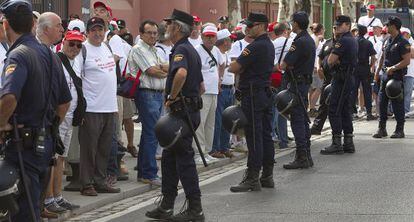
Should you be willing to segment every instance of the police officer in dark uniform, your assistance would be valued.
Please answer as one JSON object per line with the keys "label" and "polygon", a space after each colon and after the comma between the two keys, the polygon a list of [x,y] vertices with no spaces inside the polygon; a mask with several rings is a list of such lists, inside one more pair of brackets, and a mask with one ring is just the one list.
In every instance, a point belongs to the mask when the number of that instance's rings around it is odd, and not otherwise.
{"label": "police officer in dark uniform", "polygon": [[[350,96],[354,87],[352,75],[358,59],[358,44],[356,39],[352,35],[350,31],[351,27],[351,19],[347,16],[341,15],[336,17],[335,24],[336,32],[341,35],[339,39],[335,44],[333,49],[326,62],[323,66],[327,69],[333,69],[332,90],[329,107],[329,119],[332,130],[332,145],[321,150],[321,154],[341,154],[345,152],[352,153],[356,151],[353,142],[353,128],[350,101]],[[344,143],[342,147],[341,137],[342,131],[344,134]]]}
{"label": "police officer in dark uniform", "polygon": [[[241,192],[261,190],[261,187],[274,188],[273,176],[274,156],[274,146],[271,135],[272,129],[271,125],[272,119],[272,93],[270,89],[270,75],[272,72],[275,54],[274,47],[267,34],[268,19],[266,15],[258,13],[250,13],[248,17],[245,21],[247,27],[246,32],[249,37],[255,40],[246,47],[236,61],[232,62],[230,66],[229,71],[239,76],[239,84],[238,88],[241,93],[241,107],[248,120],[248,124],[244,128],[249,153],[248,157],[246,173],[241,183],[229,189],[233,192]],[[263,168],[261,177],[259,182],[259,172]]]}
{"label": "police officer in dark uniform", "polygon": [[[40,222],[40,213],[39,206],[42,180],[45,172],[54,153],[54,141],[51,134],[53,120],[60,117],[62,120],[70,104],[71,96],[61,66],[55,67],[58,63],[55,56],[46,45],[41,45],[31,33],[33,24],[32,5],[26,0],[7,0],[0,5],[0,10],[3,15],[2,21],[6,36],[11,45],[8,52],[1,78],[0,97],[0,133],[6,143],[5,160],[19,167],[19,160],[13,133],[11,132],[14,118],[19,126],[19,135],[23,140],[21,144],[23,146],[22,155],[27,181],[30,185],[30,193],[24,193],[18,197],[19,212],[12,216],[12,221],[28,221],[32,218],[30,205],[34,207],[35,220]],[[30,194],[32,203],[30,204],[26,195]]]}
{"label": "police officer in dark uniform", "polygon": [[[379,78],[379,72],[383,70],[379,95],[380,101],[380,111],[379,130],[372,136],[375,138],[382,138],[387,136],[386,126],[387,116],[387,110],[389,102],[389,99],[386,94],[386,85],[390,80],[403,81],[403,77],[407,74],[407,67],[410,63],[410,45],[408,41],[401,36],[400,29],[402,25],[400,18],[394,16],[390,16],[386,24],[388,33],[390,34],[390,37],[386,43],[384,52],[380,62],[380,65],[377,70],[375,78],[378,82]],[[403,95],[402,98],[391,99],[391,102],[397,124],[394,132],[391,136],[391,138],[405,138],[404,131],[404,106]]]}
{"label": "police officer in dark uniform", "polygon": [[374,48],[372,43],[363,36],[367,33],[367,27],[357,24],[358,31],[358,35],[357,39],[358,43],[358,62],[354,72],[355,86],[353,96],[354,100],[353,105],[357,103],[356,102],[358,97],[358,92],[360,84],[362,84],[364,99],[366,110],[367,115],[365,120],[374,120],[377,118],[372,115],[372,90],[371,83],[373,72],[370,71],[375,67],[376,57],[376,52]]}
{"label": "police officer in dark uniform", "polygon": [[312,82],[312,76],[314,68],[316,53],[316,47],[313,40],[307,31],[309,24],[308,13],[301,11],[293,13],[292,18],[292,31],[297,34],[281,66],[282,69],[286,70],[286,74],[289,82],[288,89],[296,95],[299,104],[291,108],[291,127],[295,138],[296,148],[296,152],[295,159],[289,163],[282,166],[286,169],[290,169],[307,168],[314,165],[311,158],[310,147],[310,132],[308,118],[307,114],[308,94],[309,87]]}
{"label": "police officer in dark uniform", "polygon": [[[196,131],[200,121],[200,111],[202,102],[200,96],[203,85],[203,80],[201,70],[201,60],[197,52],[187,39],[191,32],[193,24],[193,17],[187,13],[174,9],[171,17],[165,19],[167,22],[167,33],[174,45],[170,55],[170,65],[166,83],[166,91],[167,97],[165,105],[169,110],[171,115],[175,115],[187,122],[189,117]],[[204,221],[204,216],[201,204],[201,195],[198,176],[194,159],[194,150],[192,146],[193,137],[191,133],[188,133],[179,141],[169,148],[163,150],[161,163],[162,173],[162,190],[163,197],[157,208],[146,213],[146,216],[155,219],[170,219],[173,221]],[[189,203],[188,207],[185,211],[173,216],[174,203],[177,195],[177,187],[180,180]]]}
{"label": "police officer in dark uniform", "polygon": [[[337,40],[337,36],[336,38],[334,32],[334,37],[330,39],[329,39],[323,44],[322,49],[319,54],[318,56],[319,60],[319,68],[323,74],[323,79],[324,79],[322,87],[322,92],[324,92],[325,88],[331,83],[332,76],[329,70],[324,70],[322,65],[328,58],[333,48],[333,47]],[[320,99],[320,106],[318,110],[318,114],[315,118],[313,124],[311,128],[311,135],[321,135],[321,132],[323,128],[325,122],[328,116],[328,104],[326,104],[327,97],[326,93],[322,93]]]}

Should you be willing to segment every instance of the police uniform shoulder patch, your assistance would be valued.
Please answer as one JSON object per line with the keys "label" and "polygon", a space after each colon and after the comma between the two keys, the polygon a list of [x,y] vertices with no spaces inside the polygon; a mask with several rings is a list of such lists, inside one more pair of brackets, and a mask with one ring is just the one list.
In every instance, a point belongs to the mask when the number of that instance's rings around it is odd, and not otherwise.
{"label": "police uniform shoulder patch", "polygon": [[245,48],[242,52],[243,57],[244,56],[248,56],[250,54],[250,50],[247,48]]}
{"label": "police uniform shoulder patch", "polygon": [[291,45],[291,47],[289,49],[290,52],[292,52],[296,50],[296,46],[295,45]]}
{"label": "police uniform shoulder patch", "polygon": [[183,54],[176,54],[173,59],[174,62],[179,62],[184,58]]}
{"label": "police uniform shoulder patch", "polygon": [[5,74],[6,76],[12,73],[13,73],[17,66],[17,64],[11,64],[7,66],[5,70]]}
{"label": "police uniform shoulder patch", "polygon": [[335,48],[340,48],[341,46],[341,42],[340,44],[339,42],[335,44]]}

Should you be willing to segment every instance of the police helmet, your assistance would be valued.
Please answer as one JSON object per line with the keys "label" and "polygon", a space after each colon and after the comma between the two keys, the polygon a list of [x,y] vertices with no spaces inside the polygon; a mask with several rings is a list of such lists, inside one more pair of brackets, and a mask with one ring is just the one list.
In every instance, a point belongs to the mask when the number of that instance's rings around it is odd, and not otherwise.
{"label": "police helmet", "polygon": [[222,123],[224,128],[231,134],[235,134],[241,136],[245,135],[244,134],[244,128],[247,124],[247,119],[240,105],[235,105],[227,107],[223,112],[222,115]]}
{"label": "police helmet", "polygon": [[170,113],[168,113],[160,118],[157,122],[154,129],[155,129],[155,133],[159,143],[163,148],[167,149],[171,147],[179,141],[183,136],[188,134],[190,133],[190,129],[187,123],[181,118],[177,117],[177,116]]}
{"label": "police helmet", "polygon": [[5,212],[7,211],[10,215],[17,213],[19,209],[17,201],[17,198],[19,194],[19,189],[21,185],[19,184],[20,178],[19,172],[17,168],[7,161],[3,160],[0,160],[0,179],[1,177],[0,184],[0,211]]}
{"label": "police helmet", "polygon": [[402,99],[403,97],[403,82],[399,80],[392,79],[387,82],[385,90],[386,94],[386,96],[390,99]]}
{"label": "police helmet", "polygon": [[323,95],[325,99],[326,100],[322,102],[325,102],[326,105],[329,105],[330,104],[330,100],[332,89],[332,88],[331,84],[330,84],[326,86],[323,91]]}
{"label": "police helmet", "polygon": [[285,89],[278,93],[275,98],[275,103],[276,107],[280,114],[286,118],[286,119],[290,119],[290,109],[298,104],[298,103],[296,95],[287,89]]}

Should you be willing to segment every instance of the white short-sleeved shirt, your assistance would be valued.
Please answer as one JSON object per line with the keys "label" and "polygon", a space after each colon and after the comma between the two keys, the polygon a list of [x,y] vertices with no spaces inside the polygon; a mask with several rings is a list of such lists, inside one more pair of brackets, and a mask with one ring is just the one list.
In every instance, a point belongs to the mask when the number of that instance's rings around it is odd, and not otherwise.
{"label": "white short-sleeved shirt", "polygon": [[224,53],[221,53],[224,60],[225,64],[226,67],[223,75],[222,84],[225,85],[233,85],[235,82],[235,75],[233,73],[229,72],[228,71],[228,66],[230,65],[231,61],[230,56],[229,58],[228,52]]}
{"label": "white short-sleeved shirt", "polygon": [[[77,107],[78,97],[75,85],[73,80],[65,66],[64,66],[62,62],[63,69],[65,76],[72,98],[71,103],[70,101],[70,106],[66,114],[65,118],[73,118],[73,113]],[[83,59],[81,53],[71,61],[69,58],[69,62],[76,75],[79,77],[81,77]]]}
{"label": "white short-sleeved shirt", "polygon": [[92,45],[88,42],[84,42],[87,51],[86,58],[83,70],[82,78],[83,90],[84,96],[87,102],[87,107],[86,112],[99,113],[110,113],[119,111],[118,110],[116,92],[117,87],[116,66],[113,55],[106,44],[102,43],[99,47]]}
{"label": "white short-sleeved shirt", "polygon": [[132,47],[131,45],[130,45],[126,42],[123,43],[124,56],[121,58],[120,59],[120,65],[121,75],[125,69],[126,73],[130,73],[129,70],[128,61],[128,56],[130,51]]}
{"label": "white short-sleeved shirt", "polygon": [[213,46],[211,53],[217,61],[218,65],[216,65],[212,58],[210,56],[206,51],[201,45],[199,45],[195,47],[195,48],[199,55],[201,59],[202,66],[201,70],[203,77],[205,89],[205,94],[218,94],[219,90],[218,88],[219,80],[218,66],[223,64],[224,60],[220,51],[216,46]]}
{"label": "white short-sleeved shirt", "polygon": [[[380,19],[375,17],[370,18],[366,15],[367,16],[361,16],[358,20],[358,24],[368,27],[368,25],[371,27],[376,27],[374,26],[383,27],[382,23]],[[373,21],[373,19],[374,19],[376,20]],[[371,22],[372,21],[372,24]]]}
{"label": "white short-sleeved shirt", "polygon": [[233,43],[231,48],[228,54],[229,57],[232,58],[237,58],[239,57],[246,46],[250,44],[246,41],[247,40],[242,39]]}
{"label": "white short-sleeved shirt", "polygon": [[[6,56],[7,50],[2,46],[4,45],[0,45],[0,72],[3,72],[4,62],[5,58],[6,60]],[[1,77],[0,79],[0,89],[2,85],[1,84]],[[0,75],[1,76],[1,73]]]}
{"label": "white short-sleeved shirt", "polygon": [[[407,68],[407,76],[409,76],[414,77],[414,59],[410,59],[410,63]],[[411,45],[412,49],[414,45],[414,41],[413,38],[411,38],[408,40]]]}
{"label": "white short-sleeved shirt", "polygon": [[159,42],[158,41],[155,45],[155,46],[157,49],[157,53],[159,57],[163,58],[164,61],[169,62],[169,56],[171,52],[172,48],[172,46],[168,46]]}
{"label": "white short-sleeved shirt", "polygon": [[202,40],[200,34],[199,37],[196,39],[194,39],[190,37],[188,37],[188,41],[193,45],[193,47],[199,46],[198,45],[202,44]]}
{"label": "white short-sleeved shirt", "polygon": [[[281,54],[283,46],[287,38],[282,36],[277,38],[273,41],[273,43],[275,50],[275,59],[274,63],[275,65],[278,64],[279,58]],[[280,61],[282,62],[284,58],[291,46],[292,42],[293,41],[289,38],[283,51],[282,57]]]}

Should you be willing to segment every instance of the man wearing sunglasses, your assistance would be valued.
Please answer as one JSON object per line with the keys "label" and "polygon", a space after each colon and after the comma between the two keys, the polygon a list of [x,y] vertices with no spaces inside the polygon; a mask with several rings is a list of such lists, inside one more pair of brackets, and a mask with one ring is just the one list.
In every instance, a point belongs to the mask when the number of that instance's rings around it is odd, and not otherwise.
{"label": "man wearing sunglasses", "polygon": [[[274,146],[271,134],[272,130],[271,124],[272,120],[272,103],[269,80],[274,64],[275,52],[273,44],[267,35],[268,19],[266,15],[258,13],[250,13],[247,19],[244,21],[246,25],[246,35],[255,40],[245,48],[237,59],[231,63],[229,71],[239,76],[239,89],[242,95],[241,102],[241,107],[248,120],[248,124],[245,128],[246,140],[249,153],[246,173],[241,183],[229,189],[233,192],[259,191],[263,187],[274,188],[273,176],[274,156]],[[263,166],[262,175],[259,182],[259,173]]]}

